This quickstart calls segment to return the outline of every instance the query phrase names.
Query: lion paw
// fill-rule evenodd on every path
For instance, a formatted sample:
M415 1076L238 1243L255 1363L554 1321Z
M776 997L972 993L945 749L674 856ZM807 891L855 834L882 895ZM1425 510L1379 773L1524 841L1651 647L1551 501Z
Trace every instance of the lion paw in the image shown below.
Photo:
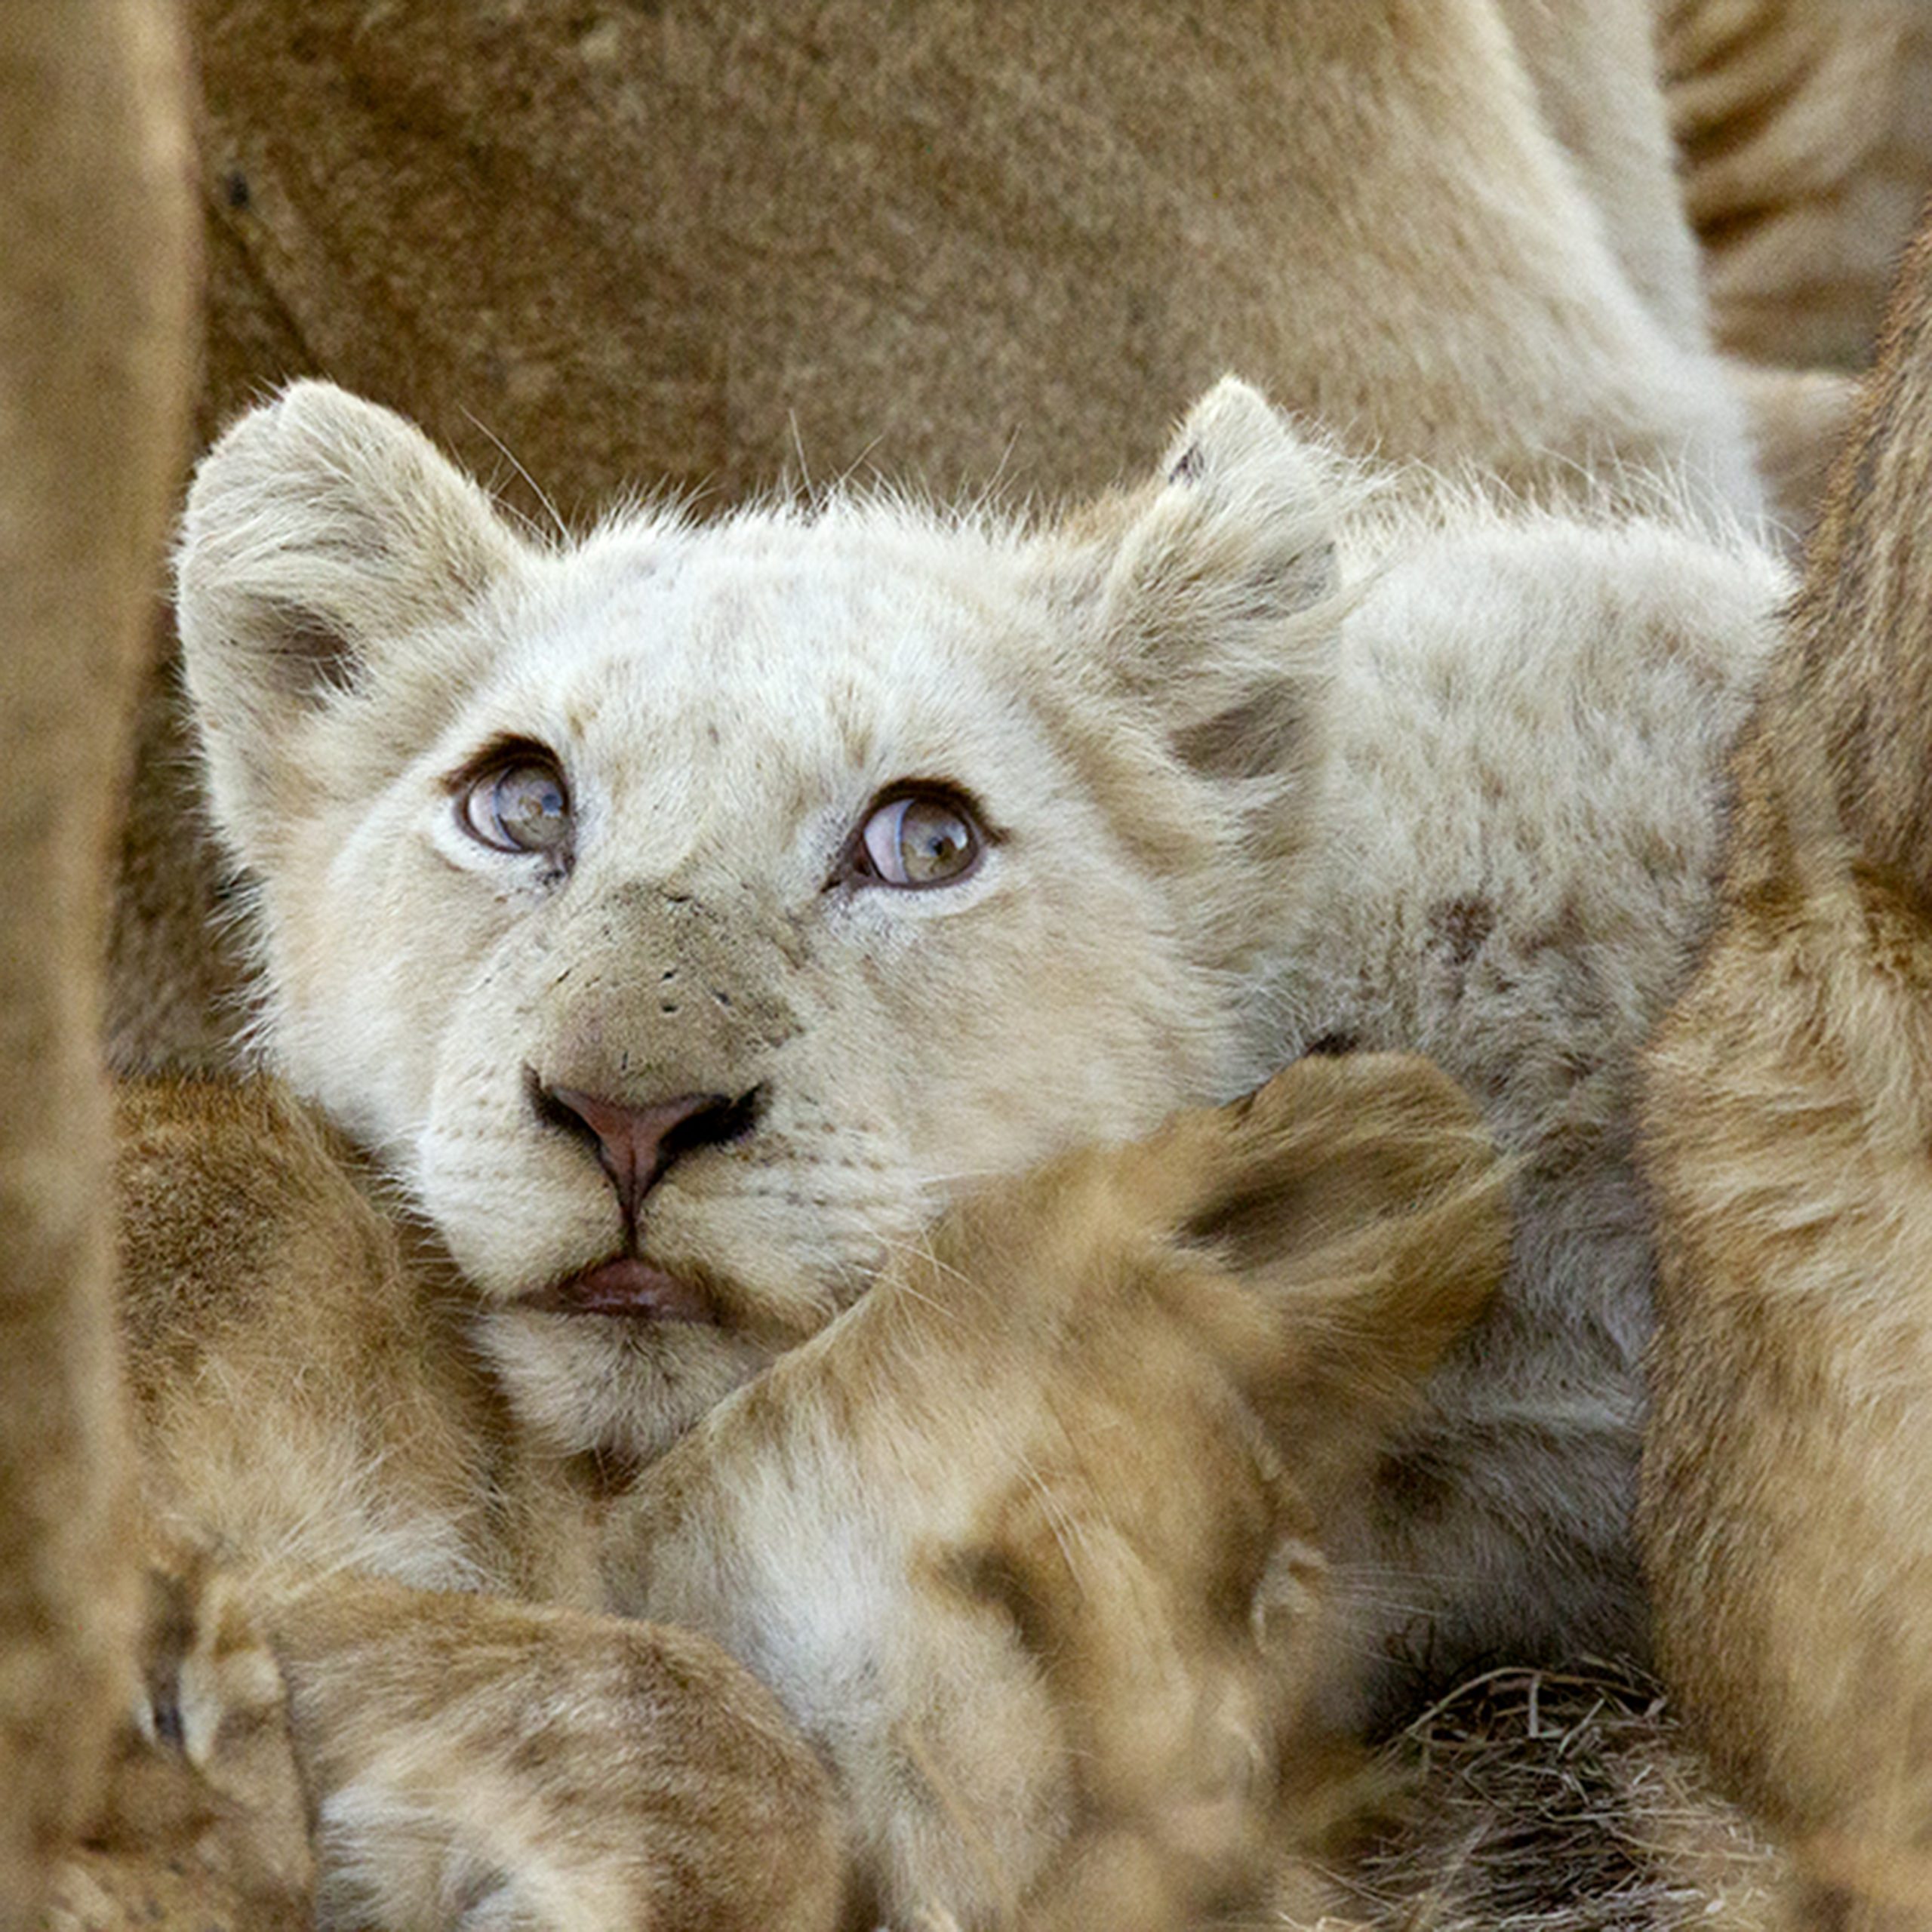
M96 1827L56 1879L48 1932L118 1932L124 1927L189 1921L235 1932L309 1922L314 1874L309 1807L298 1773L280 1668L248 1615L232 1577L197 1554L150 1565L139 1662L140 1681L118 1743L106 1803Z

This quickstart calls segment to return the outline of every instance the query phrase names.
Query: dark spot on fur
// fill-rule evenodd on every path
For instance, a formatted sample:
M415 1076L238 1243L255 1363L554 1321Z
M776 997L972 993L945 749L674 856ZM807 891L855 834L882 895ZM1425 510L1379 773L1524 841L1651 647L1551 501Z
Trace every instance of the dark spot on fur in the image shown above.
M1540 943L1572 955L1578 955L1590 939L1589 927L1574 891L1566 893L1546 937L1540 936Z
M186 1750L185 1727L180 1700L180 1675L183 1663L195 1644L199 1620L196 1578L152 1569L148 1573L143 1643L146 1654L143 1666L144 1686L156 1741L177 1752Z
M1341 1057L1356 1051L1359 1046L1359 1036L1353 1032L1345 1029L1336 1029L1322 1034L1309 1043L1303 1050L1302 1057Z
M958 1552L940 1564L942 1578L965 1597L986 1606L1010 1619L1024 1644L1038 1654L1048 1649L1050 1637L1037 1596L1011 1553L988 1547L971 1547Z
M362 668L353 642L346 632L331 623L323 614L279 598L263 598L263 612L275 632L273 658L267 666L280 691L307 702L332 694L351 695L357 691Z
M172 1697L152 1706L152 1721L157 1740L178 1752L185 1752L186 1746L184 1722L179 1702Z
M1197 445L1189 447L1174 463L1168 472L1167 479L1169 484L1197 481L1203 473L1204 461L1200 447Z
M1441 901L1431 909L1428 920L1435 941L1446 946L1452 964L1460 968L1468 968L1495 929L1497 915L1494 904L1482 897L1469 896Z
M482 1869L466 1869L451 1901L451 1921L500 1920L502 1915L496 1902L516 1896L509 1873L500 1866L491 1865Z
M246 210L251 204L251 192L249 183L245 174L239 168L230 170L224 177L223 193L227 206L232 210Z
M606 1444L568 1457L563 1467L571 1483L597 1502L611 1500L629 1489L637 1479L643 1464L635 1455Z

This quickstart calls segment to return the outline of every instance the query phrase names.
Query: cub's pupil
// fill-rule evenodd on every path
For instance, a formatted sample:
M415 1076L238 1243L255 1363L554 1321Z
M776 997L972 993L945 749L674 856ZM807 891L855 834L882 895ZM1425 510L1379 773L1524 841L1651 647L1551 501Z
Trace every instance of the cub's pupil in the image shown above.
M902 860L909 881L921 883L946 878L960 869L970 854L971 834L963 820L954 811L936 801L915 799L909 802L900 823L900 845Z

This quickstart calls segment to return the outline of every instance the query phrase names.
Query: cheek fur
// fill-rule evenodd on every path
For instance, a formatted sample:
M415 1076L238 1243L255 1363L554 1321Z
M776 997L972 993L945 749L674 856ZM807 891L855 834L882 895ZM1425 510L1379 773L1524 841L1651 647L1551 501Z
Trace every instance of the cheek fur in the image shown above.
M518 1004L509 963L525 915L448 866L409 819L387 823L378 814L346 832L325 860L297 872L312 882L272 907L271 969L281 996L275 1049L284 1072L358 1137L397 1156L408 1173L436 1088L468 1031L500 1029L498 1052L515 1035Z
M908 1049L905 1102L914 1157L934 1177L1016 1171L1075 1140L1124 1138L1149 1128L1178 1105L1222 1096L1233 1075L1235 1027L1225 1012L1203 1023L1201 977L1175 928L1165 894L1128 875L1100 882L1072 875L1012 883L995 903L924 933L872 979L881 1031Z

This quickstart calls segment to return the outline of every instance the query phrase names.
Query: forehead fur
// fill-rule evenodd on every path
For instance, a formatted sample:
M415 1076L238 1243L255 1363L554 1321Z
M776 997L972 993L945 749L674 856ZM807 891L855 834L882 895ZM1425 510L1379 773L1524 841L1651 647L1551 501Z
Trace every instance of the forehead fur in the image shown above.
M844 506L835 516L759 512L702 531L663 518L608 527L577 548L532 560L496 613L497 679L540 703L545 685L573 690L567 704L549 706L571 729L588 728L596 708L623 708L623 724L648 731L674 716L728 728L780 718L788 728L811 728L823 714L857 735L884 712L909 730L927 705L980 703L1039 680L1045 608L1032 587L1032 559L1014 532L946 527L897 509L866 515Z
M496 736L535 737L566 758L580 813L623 814L629 863L642 875L663 878L744 820L749 854L761 852L755 826L786 833L820 818L848 821L877 789L894 782L940 779L964 786L996 824L1010 804L1109 786L1102 759L1081 755L1094 733L1072 722L1091 706L1036 583L1039 561L1014 532L953 527L889 506L866 515L843 506L832 516L764 512L700 531L660 518L606 528L577 549L531 558L477 619L487 638L472 689L435 749L447 761ZM1124 824L1160 810L1158 760L1137 758L1135 797L1119 801ZM1115 716L1113 737L1131 737L1128 719Z

